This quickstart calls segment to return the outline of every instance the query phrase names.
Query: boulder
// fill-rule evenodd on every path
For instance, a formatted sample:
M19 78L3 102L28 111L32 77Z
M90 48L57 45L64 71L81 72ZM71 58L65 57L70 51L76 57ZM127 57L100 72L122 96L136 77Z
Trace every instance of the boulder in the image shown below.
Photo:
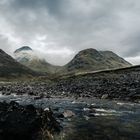
M38 109L36 108L32 105L22 106L17 103L13 101L9 103L10 104L3 102L4 103L0 103L0 140L41 140L44 138L52 136L54 133L59 132L60 132L61 128L60 125L53 116L53 112L51 110L47 110L45 111L42 109Z
M108 98L108 94L103 94L105 95L102 95L101 99L107 99Z
M65 110L63 114L65 118L69 118L75 116L75 113L70 110Z

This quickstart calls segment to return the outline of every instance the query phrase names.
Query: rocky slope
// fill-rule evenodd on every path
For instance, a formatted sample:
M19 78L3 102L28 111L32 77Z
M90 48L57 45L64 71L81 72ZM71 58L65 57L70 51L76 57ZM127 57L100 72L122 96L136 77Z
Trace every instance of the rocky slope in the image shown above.
M93 73L90 73L75 75L70 76L70 75L65 76L54 79L48 82L43 80L38 82L34 82L26 83L28 82L22 83L18 83L0 84L0 90L1 94L3 94L8 95L13 93L19 95L26 95L24 94L32 95L36 95L38 99L44 97L50 98L51 97L58 97L65 98L63 97L82 98L94 98L94 97L102 99L113 99L130 101L139 102L140 100L140 66L136 66L134 67L122 69L105 71Z
M54 66L48 63L48 61L47 63L45 59L39 57L31 48L27 46L24 46L18 49L14 52L15 59L20 63L28 67L33 70L38 72L49 73L55 73L59 68L58 66Z
M25 75L27 76L30 75L34 76L32 75L36 75L37 74L28 68L22 65L16 61L10 56L4 52L4 51L0 49L0 77L16 76L20 76Z
M59 93L64 93L65 96L73 96L79 98L87 97L89 98L94 97L106 99L128 100L131 101L140 101L140 66L135 66L135 67L119 69L117 70L111 70L99 72L82 74L65 77L61 78L51 88Z
M77 72L92 71L105 70L110 69L127 67L131 66L131 64L120 57L116 54L110 51L97 51L97 50L90 48L92 49L88 49L80 51L65 67L65 70L69 72Z

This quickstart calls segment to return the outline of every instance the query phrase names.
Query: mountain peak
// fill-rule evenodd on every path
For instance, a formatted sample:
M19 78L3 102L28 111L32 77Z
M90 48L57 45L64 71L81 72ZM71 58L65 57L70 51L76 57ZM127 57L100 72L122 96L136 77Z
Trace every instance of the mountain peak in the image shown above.
M23 51L32 51L32 49L28 46L24 46L20 48L15 51L14 53L17 53Z
M99 51L95 50L97 49L90 48L88 49L86 49L79 52L75 57L76 58L91 58L94 59L92 58L97 59L101 59L102 57L102 56Z
M83 54L81 55L90 54L94 54L99 53L96 49L90 48L89 49L85 49L79 52L78 54Z
M26 46L24 46L20 48L16 50L15 50L14 54L15 58L18 62L25 62L34 60L38 59L37 55L34 51L34 49L33 51L30 47Z
M55 72L55 71L57 67L54 66L50 64L42 57L35 51L31 49L31 48L27 46L24 46L18 49L14 52L14 56L17 62L21 63L21 64L26 66L35 71L40 72L44 72L46 73L51 72L49 73Z
M113 52L111 51L98 51L95 49L90 48L81 51L66 65L66 69L69 71L74 71L78 72L85 71L91 71L104 70L108 69L121 68L131 66L131 64L126 61L122 58Z

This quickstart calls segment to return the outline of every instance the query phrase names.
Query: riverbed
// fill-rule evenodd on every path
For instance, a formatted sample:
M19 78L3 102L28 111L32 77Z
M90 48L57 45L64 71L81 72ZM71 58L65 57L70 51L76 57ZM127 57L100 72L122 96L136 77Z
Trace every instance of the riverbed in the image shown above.
M54 116L56 116L57 120L61 124L63 128L62 132L58 135L54 135L54 140L140 140L140 103L125 102L96 99L94 98L82 98L78 99L70 98L49 98L35 99L35 97L26 95L25 96L21 95L13 95L15 94L7 96L1 95L0 96L0 102L7 101L5 102L15 101L22 105L32 104L37 107L45 109L47 109L51 108L54 113ZM70 112L67 117L61 116L64 112Z

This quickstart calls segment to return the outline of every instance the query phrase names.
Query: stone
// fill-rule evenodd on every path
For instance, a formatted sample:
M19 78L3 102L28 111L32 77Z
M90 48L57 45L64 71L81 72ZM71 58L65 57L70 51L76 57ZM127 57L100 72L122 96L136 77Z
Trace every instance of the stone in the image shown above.
M108 94L103 94L105 95L102 95L101 99L107 99L108 98Z
M70 110L65 110L63 114L65 118L69 118L75 116L75 113Z

